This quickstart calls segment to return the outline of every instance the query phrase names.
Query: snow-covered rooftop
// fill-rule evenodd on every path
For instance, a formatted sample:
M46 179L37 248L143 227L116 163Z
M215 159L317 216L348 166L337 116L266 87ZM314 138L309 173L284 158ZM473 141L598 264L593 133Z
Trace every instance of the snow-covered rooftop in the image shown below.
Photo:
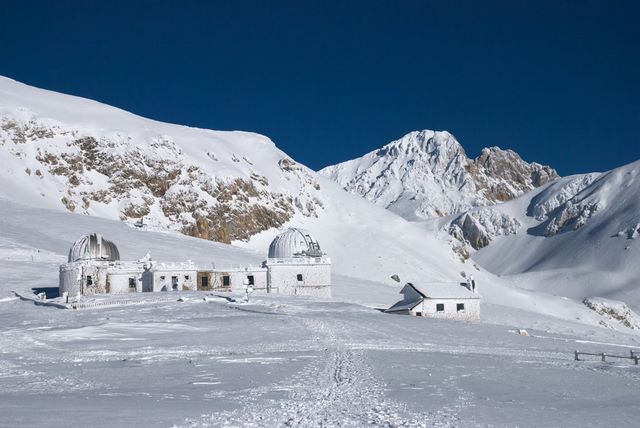
M411 287L424 297L427 298L466 298L479 299L479 295L471 291L467 288L465 283L423 283L419 284L411 283L407 283L404 287Z

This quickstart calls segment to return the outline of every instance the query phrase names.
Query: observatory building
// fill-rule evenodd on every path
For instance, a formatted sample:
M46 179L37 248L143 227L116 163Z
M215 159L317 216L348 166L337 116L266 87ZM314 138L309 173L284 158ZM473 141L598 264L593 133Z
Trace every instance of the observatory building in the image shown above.
M120 255L117 246L112 242L105 239L99 234L94 234L83 236L74 243L69 252L67 263L61 265L59 271L59 294L67 293L70 297L78 294L89 295L107 293L135 292L142 291L142 275L143 267L141 262L120 262Z
M138 261L121 261L118 249L114 243L105 239L99 233L84 236L74 243L69 252L68 262L60 266L59 281L59 292L69 296L114 293L172 291L190 290L242 292L249 287L255 292L322 297L331 297L331 261L321 250L319 243L307 230L291 228L275 237L270 246L267 260L260 266L243 265L230 268L199 268L191 261L183 262L159 263L151 259L149 255Z
M318 242L307 230L296 228L290 228L279 235L270 243L268 258L263 264L267 269L267 280L269 292L292 295L301 295L321 297L331 297L331 261L322 251Z

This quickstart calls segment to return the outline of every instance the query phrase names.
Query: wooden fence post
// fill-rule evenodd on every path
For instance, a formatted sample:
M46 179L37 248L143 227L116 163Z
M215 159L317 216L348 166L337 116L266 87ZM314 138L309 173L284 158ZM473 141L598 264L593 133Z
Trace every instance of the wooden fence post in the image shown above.
M602 353L601 356L602 362L605 362L606 353Z
M579 354L577 350L575 350L575 361L579 361Z

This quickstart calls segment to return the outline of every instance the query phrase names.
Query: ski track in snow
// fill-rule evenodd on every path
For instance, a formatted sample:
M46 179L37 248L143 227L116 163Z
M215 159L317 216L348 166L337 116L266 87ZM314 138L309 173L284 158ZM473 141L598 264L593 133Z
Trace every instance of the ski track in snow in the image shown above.
M456 425L455 412L458 406L428 414L409 413L403 405L387 399L384 394L385 383L376 375L363 350L353 350L338 332L344 333L346 329L334 321L305 318L301 321L307 330L314 333L314 339L322 348L321 355L289 378L268 388L264 388L249 395L243 408L229 412L214 413L198 420L187 420L187 427L238 426L257 427L262 426L304 427L313 426L339 426L354 427L366 425L376 426L445 427ZM260 405L261 398L268 390L288 392L288 398ZM464 399L459 406L465 406ZM460 397L466 397L461 391Z

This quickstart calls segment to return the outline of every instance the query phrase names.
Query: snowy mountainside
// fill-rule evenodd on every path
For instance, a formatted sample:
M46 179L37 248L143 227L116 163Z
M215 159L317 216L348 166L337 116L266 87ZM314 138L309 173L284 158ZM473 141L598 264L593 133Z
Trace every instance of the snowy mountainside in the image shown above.
M293 161L264 136L245 132L210 131L156 122L92 101L30 87L5 78L0 78L0 160L3 166L0 171L1 195L15 201L80 213L124 220L144 219L152 225L177 230L190 235L218 241L247 240L255 233L285 224L295 213L312 218L323 205L323 196L313 172Z
M523 161L518 154L510 150L503 150L497 147L485 148L476 159L468 158L463 148L453 135L445 131L424 130L409 133L401 138L361 157L322 169L320 173L332 179L348 191L357 194L410 220L414 220L453 214L475 206L485 206L509 200L557 178L557 172L548 166Z
M0 199L29 206L87 215L71 217L78 219L94 216L115 220L136 220L143 216L150 229L167 229L211 240L226 242L264 254L271 240L284 226L299 226L309 229L332 259L334 273L362 280L390 283L389 276L397 273L403 281L422 279L447 282L460 281L462 272L475 275L488 302L564 317L573 317L576 312L564 310L567 303L547 294L516 289L512 284L459 259L444 242L422 223L413 223L360 197L344 191L334 182L297 163L280 150L266 137L250 133L203 130L153 121L92 101L34 88L0 77ZM8 210L7 217L18 216L2 226L9 236L21 221L46 222L46 216L28 216ZM90 230L82 230L77 219L64 226L65 246ZM550 196L539 204L555 214L554 204L562 204L571 197ZM30 249L21 248L7 257L28 257ZM508 231L517 225L506 222L496 231ZM573 224L569 214L561 224ZM526 226L529 221L520 219L519 224ZM134 242L125 245L141 247Z
M27 205L132 222L143 217L149 229L167 229L193 236L263 251L278 232L288 226L305 227L313 233L331 258L336 269L358 278L381 281L396 273L406 280L418 276L444 281L460 279L460 264L445 245L431 235L396 215L344 191L334 183L292 160L266 137L252 133L212 131L156 122L93 101L30 87L6 78L0 79L0 198Z
M437 226L443 232L447 232L478 251L471 250L472 258L483 267L496 274L509 277L526 288L580 299L599 296L623 301L637 311L640 306L640 264L640 242L637 238L640 227L640 160L604 173L585 174L565 177L509 202L491 207L475 208L440 221Z

